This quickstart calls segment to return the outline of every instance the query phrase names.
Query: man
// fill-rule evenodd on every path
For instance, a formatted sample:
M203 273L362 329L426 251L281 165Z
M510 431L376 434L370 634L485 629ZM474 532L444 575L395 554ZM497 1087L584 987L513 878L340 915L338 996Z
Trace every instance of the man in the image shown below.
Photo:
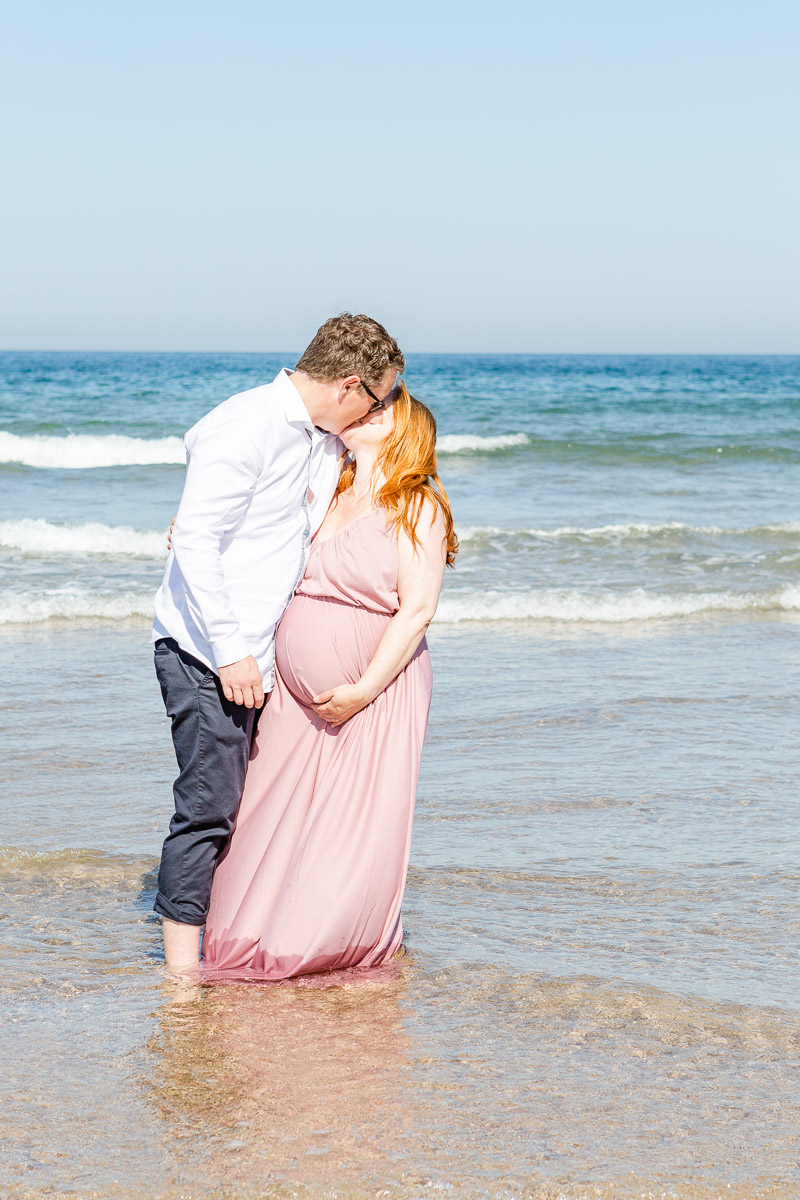
M386 401L406 363L396 341L371 317L345 313L324 323L292 371L282 370L272 383L233 396L206 415L186 434L187 472L163 583L156 596L153 637L156 672L169 718L179 771L174 787L175 812L163 847L155 909L162 916L166 964L176 974L196 967L215 865L229 838L242 793L255 715L274 684L274 642L277 625L305 568L310 538L327 512L338 479L338 433Z

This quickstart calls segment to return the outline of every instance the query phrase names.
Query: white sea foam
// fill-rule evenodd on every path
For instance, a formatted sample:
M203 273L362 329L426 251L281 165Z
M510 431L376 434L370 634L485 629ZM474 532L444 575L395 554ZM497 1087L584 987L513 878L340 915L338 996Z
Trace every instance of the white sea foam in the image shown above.
M28 593L0 592L0 625L37 625L53 619L77 620L82 619L119 621L133 617L151 618L153 611L153 591L141 592L128 591L115 593L91 592L65 588L46 592L40 591Z
M583 592L575 590L532 590L524 592L496 591L443 595L436 617L439 622L545 620L567 622L587 622L618 623L679 617L707 612L788 611L800 609L800 587L787 586L773 591L756 593L713 592L709 593L653 593L640 588L622 592Z
M186 461L182 438L141 439L119 435L20 436L0 430L0 463L17 463L35 468L79 469L132 465L181 465ZM437 451L442 454L469 452L491 452L528 444L529 438L523 433L494 436L462 435L444 435L437 440Z
M456 531L461 542L465 543L490 540L494 538L511 538L530 537L544 540L570 539L615 540L656 538L663 535L678 534L709 536L754 536L766 534L800 534L800 522L791 521L782 523L740 528L726 528L714 525L696 526L681 522L668 522L653 524L634 522L611 524L593 527L562 526L549 529L541 528L508 529L495 526L459 526Z
M139 531L127 526L110 526L98 523L76 525L51 523L44 519L29 519L0 521L0 547L21 551L30 555L53 554L59 555L94 554L118 557L132 556L145 558L164 559L167 553L166 531Z
M182 464L186 461L182 438L141 439L118 435L19 436L0 430L0 463L14 463L39 468L81 469L130 465Z
M449 454L465 452L491 452L510 448L527 444L530 440L526 434L521 433L493 436L463 435L443 435L437 439L437 452L441 454Z
M800 587L786 586L769 592L749 593L720 592L708 593L655 593L636 588L625 592L583 592L575 590L534 590L523 592L494 591L444 594L435 619L439 623L458 623L474 621L530 621L619 623L667 619L706 613L800 611ZM26 593L0 592L0 625L18 624L35 625L51 620L83 620L116 621L132 618L151 618L153 609L153 591L91 592L72 586L61 589Z

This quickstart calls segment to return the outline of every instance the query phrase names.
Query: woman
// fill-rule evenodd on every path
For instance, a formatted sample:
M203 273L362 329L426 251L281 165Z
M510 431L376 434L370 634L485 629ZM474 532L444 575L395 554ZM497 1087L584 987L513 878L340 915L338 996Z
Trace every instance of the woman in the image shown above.
M385 963L402 943L401 907L409 855L415 793L431 695L431 669L424 633L436 609L445 566L453 563L457 547L448 500L436 473L435 424L432 414L400 385L383 406L340 434L347 450L336 497L312 544L307 570L279 627L276 649L276 682L255 737L242 800L231 842L216 869L203 946L204 975L270 979Z

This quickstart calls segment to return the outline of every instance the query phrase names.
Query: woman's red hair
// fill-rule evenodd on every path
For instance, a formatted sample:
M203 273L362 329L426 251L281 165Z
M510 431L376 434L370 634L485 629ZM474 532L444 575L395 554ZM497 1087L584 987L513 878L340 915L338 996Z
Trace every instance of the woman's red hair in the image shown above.
M435 418L427 407L409 394L405 384L400 382L393 404L394 426L382 445L374 468L383 474L385 482L375 495L376 503L385 509L398 529L402 528L409 536L415 549L419 543L416 528L428 500L441 511L445 526L446 560L448 566L453 566L458 547L449 501L437 472ZM347 490L355 480L355 462L345 458L337 489L337 494Z

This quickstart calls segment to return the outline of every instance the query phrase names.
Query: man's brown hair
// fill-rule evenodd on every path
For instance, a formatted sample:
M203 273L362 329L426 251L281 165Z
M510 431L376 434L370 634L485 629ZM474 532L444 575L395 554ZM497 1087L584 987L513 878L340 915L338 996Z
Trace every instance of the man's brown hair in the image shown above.
M397 343L378 322L364 314L353 314L345 312L328 320L321 326L295 366L312 378L327 383L355 374L371 388L378 387L389 368L401 373L405 370L405 359Z

